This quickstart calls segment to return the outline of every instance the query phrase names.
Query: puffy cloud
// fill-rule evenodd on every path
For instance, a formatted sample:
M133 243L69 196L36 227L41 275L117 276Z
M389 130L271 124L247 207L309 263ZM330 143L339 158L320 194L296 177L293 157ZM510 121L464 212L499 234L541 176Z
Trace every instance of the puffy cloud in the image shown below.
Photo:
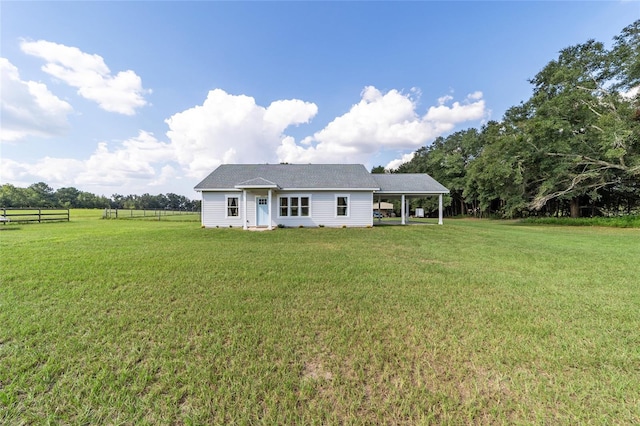
M150 133L141 131L138 136L125 141L118 147L111 151L106 142L99 143L96 150L83 164L83 170L76 175L75 182L79 184L113 184L128 185L136 181L147 182L157 179L158 175L154 166L173 159L174 151L170 145L159 141Z
M166 119L168 142L158 141L153 134L142 131L136 136L116 145L100 142L94 153L86 159L78 160L45 157L36 164L23 164L0 158L4 177L9 181L45 181L53 186L80 186L93 191L102 187L106 193L140 193L148 191L148 186L156 186L166 192L168 187L175 188L182 181L185 188L192 188L194 183L222 163L274 163L280 161L296 163L367 163L382 152L397 152L400 158L387 164L386 168L393 169L412 158L414 150L465 121L481 119L486 115L481 93L472 94L461 102L454 102L451 96L444 96L421 116L417 111L417 100L421 93L413 88L408 95L393 89L384 94L372 86L362 90L360 101L345 114L336 118L319 131L298 142L285 132L288 127L309 122L319 111L315 104L295 99L274 101L267 107L257 105L254 98L244 95L231 95L220 89L210 91L202 104L177 113Z
M0 101L0 116L1 120L0 133L0 141L18 141L28 136L49 137L61 135L68 129L67 115L73 111L71 105L52 94L44 84L32 81L21 81L18 69L5 58L0 58L0 88L1 92Z
M438 105L430 107L423 117L417 113L417 101L413 96L420 97L420 91L413 89L411 94L405 94L396 90L391 90L384 94L374 87L370 86L362 90L360 102L352 106L348 112L332 121L323 129L313 135L302 140L298 146L292 138L284 138L277 151L280 161L295 162L350 162L367 163L373 153L383 150L414 150L444 133L452 130L458 124L466 121L482 119L485 115L485 106L481 92L476 92L468 96L463 103L455 102L450 106L445 104L454 99L448 95L438 99Z
M275 151L285 137L284 130L290 126L307 122L317 114L317 105L299 100L278 100L265 107L257 105L254 98L243 95L231 95L220 89L216 89L209 92L203 104L175 114L166 120L169 130L167 134L175 151L178 163L186 168L189 176L200 178L204 176L220 164L233 162L250 163L277 162Z
M385 170L390 170L390 171L394 170L398 168L403 164L411 161L415 155L415 151L401 156L403 157L391 161L385 166Z
M134 72L130 70L118 72L114 77L101 56L82 52L80 49L43 40L32 42L22 41L20 47L24 53L44 59L47 63L42 67L43 71L73 87L77 88L80 96L96 102L103 110L129 115L135 115L135 109L148 104L143 95L151 91L142 88L141 78Z
M147 186L166 183L168 179L177 176L176 170L170 165L166 163L174 158L173 148L167 143L158 141L151 133L141 131L137 136L124 141L112 150L106 142L99 143L94 153L84 160L64 158L45 157L34 163L21 163L5 158L1 159L3 181L24 182L45 181L54 187L71 186L106 188L129 188L131 192L139 192Z

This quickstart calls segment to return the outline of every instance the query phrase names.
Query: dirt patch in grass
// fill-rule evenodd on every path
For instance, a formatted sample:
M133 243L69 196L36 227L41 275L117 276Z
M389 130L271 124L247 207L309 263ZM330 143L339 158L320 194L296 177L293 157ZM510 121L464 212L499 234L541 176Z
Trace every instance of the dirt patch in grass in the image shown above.
M321 361L317 360L311 360L313 361L306 362L302 374L302 378L305 380L330 380L333 378L333 374L329 371L325 369Z

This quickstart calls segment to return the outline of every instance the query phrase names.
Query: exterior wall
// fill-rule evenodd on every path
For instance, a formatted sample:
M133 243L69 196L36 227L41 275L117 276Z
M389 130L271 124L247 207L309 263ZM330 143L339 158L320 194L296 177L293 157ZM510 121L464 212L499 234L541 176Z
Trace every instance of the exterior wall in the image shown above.
M242 227L242 217L243 207L242 192L210 192L202 191L202 209L201 222L203 226L208 227ZM239 215L236 217L226 217L226 200L228 196L238 197L239 201Z
M247 217L247 226L253 227L256 226L257 220L257 203L256 199L259 197L268 197L268 191L257 191L253 192L251 191L247 191L247 211L246 209Z
M336 192L314 191L299 192L273 191L272 195L271 210L272 226L284 225L286 227L316 227L322 225L328 227L364 227L373 225L372 209L373 201L373 194L369 191L348 191ZM242 227L245 209L242 192L212 192L202 191L202 225L206 227ZM280 217L279 200L280 196L293 197L310 197L310 216ZM246 198L246 216L247 226L256 226L256 198L260 196L268 197L268 191L247 191ZM239 197L239 217L226 217L226 200L228 196ZM337 216L337 196L345 196L349 197L348 216Z
M278 192L273 196L272 205L272 225L276 226L279 224L289 227L315 227L321 225L329 227L340 227L344 226L353 227L361 227L373 225L372 210L373 197L372 192L366 191L351 191L337 192L309 191L307 192ZM310 196L310 217L281 217L279 214L279 196L295 197L296 196ZM336 215L336 200L337 196L349 196L348 216L344 217Z

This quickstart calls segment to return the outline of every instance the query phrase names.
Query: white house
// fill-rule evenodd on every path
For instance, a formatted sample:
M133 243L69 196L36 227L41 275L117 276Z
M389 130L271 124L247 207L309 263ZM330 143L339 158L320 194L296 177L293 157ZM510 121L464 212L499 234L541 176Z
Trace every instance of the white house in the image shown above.
M372 211L379 199L400 199L404 208L401 215L402 223L406 223L409 197L439 196L439 224L442 224L442 195L449 193L448 189L426 174L372 174L361 164L226 164L218 167L196 186L195 190L202 193L202 226L207 227L242 227L246 229L256 227L272 228L281 225L288 227L315 227L319 226L336 227L362 227L374 225Z

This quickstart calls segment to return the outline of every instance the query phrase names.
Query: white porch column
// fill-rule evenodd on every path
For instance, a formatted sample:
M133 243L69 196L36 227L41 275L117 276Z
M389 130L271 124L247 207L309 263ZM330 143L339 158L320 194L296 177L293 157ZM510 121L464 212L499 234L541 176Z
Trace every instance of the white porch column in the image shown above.
M269 222L268 225L268 229L270 230L274 229L272 227L272 189L269 189L268 192L268 218Z
M438 214L439 212L438 220L438 224L441 225L443 224L443 195L441 194L439 194L439 205Z
M405 197L404 193L401 197L401 224L404 225L406 224L406 210L405 201Z
M243 229L245 230L248 228L247 223L247 198L246 189L242 189L242 197L243 213L242 217L243 223Z

